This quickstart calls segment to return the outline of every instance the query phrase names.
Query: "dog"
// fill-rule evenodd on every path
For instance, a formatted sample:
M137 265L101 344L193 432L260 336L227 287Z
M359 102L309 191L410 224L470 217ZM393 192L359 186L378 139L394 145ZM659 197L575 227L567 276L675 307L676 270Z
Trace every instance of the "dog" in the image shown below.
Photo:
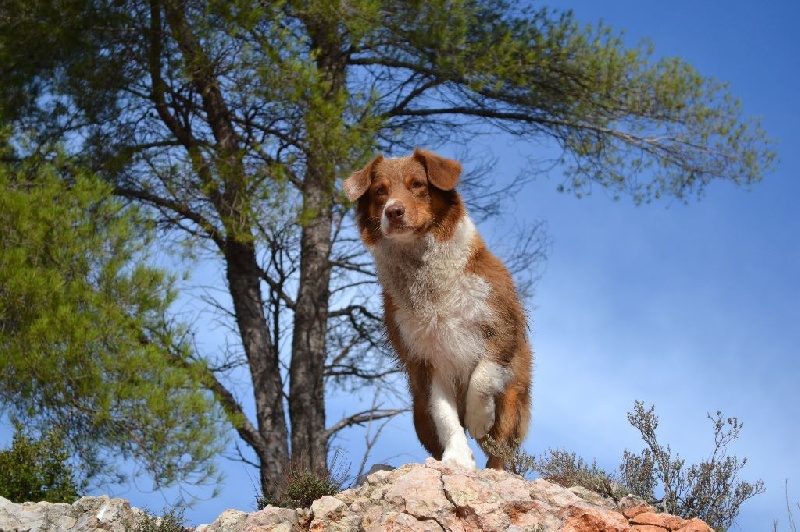
M504 469L506 453L497 449L516 449L526 434L530 417L530 392L533 355L528 341L526 316L511 275L503 263L488 250L466 210L459 193L455 189L461 174L461 163L418 148L409 156L389 159L380 155L344 180L343 193L356 204L356 220L361 239L374 257L379 284L382 288L386 335L407 375L413 406L414 427L421 443L435 459L474 471L475 461L464 430L477 440L488 457L487 468Z

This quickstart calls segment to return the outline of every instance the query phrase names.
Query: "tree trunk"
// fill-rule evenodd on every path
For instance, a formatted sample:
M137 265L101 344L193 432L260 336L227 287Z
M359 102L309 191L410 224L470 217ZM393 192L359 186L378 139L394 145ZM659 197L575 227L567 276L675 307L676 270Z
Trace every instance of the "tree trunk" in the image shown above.
M337 107L345 76L345 62L341 52L341 40L335 19L326 18L327 11L321 10L304 19L316 57L317 79L305 118L308 135L308 147L305 180L303 184L303 202L299 288L296 303L290 371L290 388L289 409L292 431L291 465L316 474L327 473L327 444L325 410L324 371L327 353L328 306L331 275L330 254L332 246L332 213L336 164L343 147L334 140L341 129L344 109Z
M288 433L285 416L282 382L278 358L270 337L263 309L259 269L253 244L238 241L230 236L226 242L225 255L227 270L227 277L236 319L252 378L260 445L253 446L260 463L260 480L264 495L279 497L283 488L282 482L289 464Z
M190 71L194 85L201 96L205 119L214 137L217 173L213 176L197 148L197 143L190 131L169 115L161 95L159 111L161 117L186 147L216 209L225 227L225 236L223 248L227 270L226 274L240 336L251 374L256 412L257 436L234 417L233 422L243 439L253 446L260 463L260 478L264 496L278 497L282 495L285 474L289 464L288 429L285 418L283 386L277 350L271 338L264 312L261 288L261 272L257 259L246 204L246 175L240 152L240 140L231 118L231 114L215 73L215 64L188 22L182 2L165 2L164 7L167 20L186 63L192 67ZM155 86L161 88L159 64L157 58L150 61ZM158 8L150 10L157 18ZM157 46L152 53L161 53Z
M289 411L292 429L292 465L309 472L322 473L327 472L327 441L325 434L324 368L326 357L326 341L331 268L329 262L331 247L331 203L330 178L310 166L306 178L304 194L304 216L310 217L310 221L304 224L301 236L301 254L299 287L296 303L290 371L290 390Z

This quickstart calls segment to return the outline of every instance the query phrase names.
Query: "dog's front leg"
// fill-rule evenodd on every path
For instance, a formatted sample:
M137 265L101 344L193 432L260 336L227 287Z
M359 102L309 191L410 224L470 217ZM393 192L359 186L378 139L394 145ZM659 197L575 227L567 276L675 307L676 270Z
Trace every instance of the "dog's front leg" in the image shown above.
M480 440L485 437L495 423L496 415L496 405L495 396L503 392L509 380L509 375L507 369L493 361L483 360L477 365L472 374L467 393L465 419L465 427L475 439Z
M435 425L439 440L444 449L442 457L443 462L450 463L471 470L476 469L473 453L469 447L464 429L461 425L458 414L455 395L453 389L440 383L438 379L434 378L431 383L430 412Z

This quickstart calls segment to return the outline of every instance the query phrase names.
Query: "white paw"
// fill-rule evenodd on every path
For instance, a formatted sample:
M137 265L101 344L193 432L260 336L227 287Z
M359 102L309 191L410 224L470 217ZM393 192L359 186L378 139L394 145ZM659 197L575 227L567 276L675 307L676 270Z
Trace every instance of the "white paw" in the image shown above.
M442 462L472 471L476 470L476 466L473 454L469 448L465 440L462 442L457 441L455 442L451 441L446 448L442 457Z
M479 440L485 437L494 424L495 420L495 399L491 396L486 396L470 388L468 392L465 416L464 420L466 428L474 439Z

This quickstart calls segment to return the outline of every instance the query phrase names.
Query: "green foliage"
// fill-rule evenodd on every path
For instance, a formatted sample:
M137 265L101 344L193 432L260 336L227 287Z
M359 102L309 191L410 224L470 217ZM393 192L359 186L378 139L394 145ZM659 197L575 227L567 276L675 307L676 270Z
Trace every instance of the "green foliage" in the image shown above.
M298 161L294 149L272 158L263 151L272 143L323 151L324 173L331 177L351 170L380 143L406 145L464 139L489 125L525 139L552 138L563 150L562 162L569 175L562 188L582 196L596 186L646 202L664 196L688 198L717 178L743 185L756 184L775 162L774 146L755 119L742 116L741 105L722 83L704 76L678 58L653 59L653 47L645 43L631 48L611 27L580 25L570 11L558 11L508 0L475 1L383 2L364 0L342 4L326 2L200 2L181 13L193 36L208 46L190 55L164 32L162 42L147 41L150 19L158 14L157 24L177 24L166 2L163 15L138 0L112 4L69 1L52 10L46 3L8 0L0 11L0 64L9 65L8 76L1 76L4 93L26 102L6 106L16 115L44 118L33 111L35 95L51 90L66 96L59 108L49 107L49 121L73 114L86 116L94 133L86 137L94 152L110 162L130 164L131 148L162 127L149 109L172 91L184 91L188 102L197 97L183 80L198 68L224 81L232 113L243 116L253 113L245 122L283 125L264 127L265 137L239 130L246 147L236 158L267 161L269 173L295 175ZM130 101L120 92L125 87L137 87L150 75L162 76L143 106ZM203 179L207 195L237 176L229 161L218 167L220 180ZM133 144L120 152L116 143L108 144L107 128L121 128ZM337 75L320 57L330 52L343 63ZM158 71L153 71L153 53L163 54ZM46 50L39 61L30 60L31 50ZM108 31L94 32L90 19ZM29 45L30 41L51 43L46 47ZM30 127L50 127L42 121ZM188 157L196 163L199 152Z
M323 496L333 496L341 490L341 484L334 480L327 474L320 475L301 471L292 471L286 481L286 487L281 497L276 499L268 496L257 496L257 505L260 510L269 505L288 508L309 508L314 501Z
M597 466L595 461L589 464L576 454L561 450L549 449L547 453L537 458L536 464L534 468L543 478L566 487L579 486L617 501L629 493L627 489L621 485L617 479Z
M549 449L546 453L539 456L533 456L525 452L520 445L509 445L508 443L495 441L491 436L487 436L481 443L482 447L488 452L503 459L505 463L505 469L514 474L525 477L529 477L536 474L550 481L566 487L580 486L594 492L611 498L618 501L627 493L614 477L598 467L595 461L590 465L575 453L562 450Z
M0 496L17 503L44 501L54 503L73 503L80 495L80 491L85 488L85 483L77 480L72 466L69 461L70 456L58 431L52 430L36 439L22 429L22 425L16 424L12 444L8 449L0 450Z
M366 42L363 63L396 62L446 86L426 106L426 133L445 140L466 130L463 117L489 124L523 139L545 136L554 140L563 150L562 162L569 178L561 188L582 196L597 185L618 195L628 194L638 202L671 196L683 199L701 191L714 179L730 180L741 185L757 183L774 162L774 146L755 121L742 116L739 102L728 93L725 85L703 76L679 58L653 59L651 46L628 47L618 33L607 27L578 25L571 12L561 12L505 0L487 2L459 2L456 9L447 1L399 4L389 17L401 29L393 42L409 44L396 51L390 46L373 50ZM424 114L416 109L403 110L398 115Z
M41 430L57 429L78 461L84 476L99 480L114 473L120 458L134 460L162 486L178 481L203 482L215 477L213 458L219 448L220 436L212 399L204 390L183 329L167 317L167 309L174 297L170 279L162 272L147 265L144 253L153 228L137 211L112 198L108 187L86 173L72 169L66 160L56 158L56 163L30 161L18 166L0 165L0 277L0 404L15 418Z
M285 472L284 477L275 483L275 494L263 493L255 498L259 510L269 506L273 506L289 508L309 508L313 502L323 496L333 496L341 491L347 477L347 469L337 465L338 453L334 453L330 467L316 472L310 471L301 467L290 466Z
M536 471L536 458L526 453L521 447L522 442L518 441L511 443L496 440L490 435L486 435L480 442L481 447L486 453L503 459L505 463L505 468L508 472L525 477Z
M128 522L122 523L126 532L185 532L192 529L187 528L183 509L174 508L170 508L160 516L154 516L144 512L136 517L133 522Z

